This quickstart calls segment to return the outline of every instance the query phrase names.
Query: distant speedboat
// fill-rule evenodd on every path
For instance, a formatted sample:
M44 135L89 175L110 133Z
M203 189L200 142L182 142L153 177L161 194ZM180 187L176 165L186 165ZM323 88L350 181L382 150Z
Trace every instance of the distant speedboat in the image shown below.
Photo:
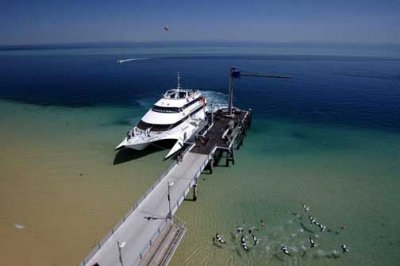
M167 140L172 140L176 141L172 148L167 155L166 158L172 155L182 148L185 142L193 136L206 117L205 113L206 101L205 97L197 90L186 90L181 88L180 83L180 77L178 72L178 80L177 89L168 90L153 106L142 118L138 124L127 132L127 134L123 141L115 149L128 148L136 150L143 150L152 143Z

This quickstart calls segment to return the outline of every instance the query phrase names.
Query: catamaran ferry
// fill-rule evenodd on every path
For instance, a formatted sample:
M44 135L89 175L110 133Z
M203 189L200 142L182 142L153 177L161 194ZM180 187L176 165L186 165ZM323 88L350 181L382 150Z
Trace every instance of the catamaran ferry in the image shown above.
M183 147L184 143L192 137L206 117L206 98L197 90L190 90L182 89L180 85L180 77L178 72L178 83L176 88L167 91L142 118L137 125L128 131L126 136L116 149L127 148L138 150L142 150L153 143L166 140L171 140L176 141L172 148L167 155L166 158L174 154Z

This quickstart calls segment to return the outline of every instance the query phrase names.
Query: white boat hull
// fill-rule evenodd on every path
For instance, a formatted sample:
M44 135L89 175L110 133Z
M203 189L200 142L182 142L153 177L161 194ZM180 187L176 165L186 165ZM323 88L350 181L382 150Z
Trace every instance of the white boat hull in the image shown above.
M190 139L197 130L200 122L204 120L204 112L200 111L197 119L189 119L184 123L166 132L157 133L151 132L147 135L144 133L140 135L136 135L130 138L126 137L116 148L117 149L128 148L140 151L144 149L150 145L155 142L166 140L175 140L177 141L170 152L167 154L166 158L169 157L178 151L188 139Z
M151 144L149 143L138 143L140 144L134 143L128 143L130 142L126 140L128 139L124 139L124 141L119 144L116 148L116 149L127 148L128 148L140 151L145 149L146 148Z

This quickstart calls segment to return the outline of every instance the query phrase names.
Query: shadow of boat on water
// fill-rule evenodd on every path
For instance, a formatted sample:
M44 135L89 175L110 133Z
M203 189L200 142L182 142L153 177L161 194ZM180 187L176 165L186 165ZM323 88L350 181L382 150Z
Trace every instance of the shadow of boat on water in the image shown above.
M140 151L127 148L125 148L118 150L115 156L113 163L113 165L116 165L135 160L146 156L150 154L164 150L164 148L152 145L151 145L145 149Z

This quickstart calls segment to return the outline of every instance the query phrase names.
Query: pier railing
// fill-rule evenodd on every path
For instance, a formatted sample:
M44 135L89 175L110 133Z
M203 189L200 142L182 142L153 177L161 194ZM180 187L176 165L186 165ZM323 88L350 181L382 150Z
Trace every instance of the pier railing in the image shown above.
M142 197L139 198L128 211L113 227L92 249L86 257L81 261L79 265L84 266L104 244L125 221L130 214L138 208L138 207L162 180L179 162L175 161L168 167L163 172L155 182L151 186L145 193ZM162 224L162 228L159 227L153 234L148 243L143 249L141 253L138 256L138 257L132 265L137 265L137 262L140 261L143 255L152 244L156 238L164 228L166 224L166 222ZM189 187L185 190L176 203L171 206L173 211L179 207L190 189L190 184ZM193 177L193 180L199 176L207 164L210 158L209 156L201 166L199 172ZM182 159L184 155L196 144L192 144L185 149L182 153Z
M149 240L146 244L142 249L138 256L131 262L130 261L128 265L133 265L131 266L138 265L148 250L154 243L158 237L164 229L166 225L167 225L169 221L166 218L161 225L155 230Z
M79 265L85 265L87 261L89 261L93 256L103 245L114 233L125 221L126 219L143 201L168 173L169 172L177 165L177 162L173 162L169 167L167 167L159 177L151 186L145 193L145 194L138 199L123 217L123 218L119 220L107 234L95 245L87 256L81 261ZM189 148L188 148L183 152L186 153Z
M172 215L178 209L183 202L186 196L189 192L191 187L195 181L200 175L204 169L207 165L212 155L209 155L203 162L200 167L196 174L192 177L192 181L175 202L171 204ZM165 227L167 225L168 221L166 218L161 225L154 231L152 235L149 239L146 244L142 249L142 250L130 265L138 265L143 258L146 253L153 244L158 236L160 235L162 231ZM184 222L178 219L179 223L184 225ZM173 219L177 219L175 216Z

